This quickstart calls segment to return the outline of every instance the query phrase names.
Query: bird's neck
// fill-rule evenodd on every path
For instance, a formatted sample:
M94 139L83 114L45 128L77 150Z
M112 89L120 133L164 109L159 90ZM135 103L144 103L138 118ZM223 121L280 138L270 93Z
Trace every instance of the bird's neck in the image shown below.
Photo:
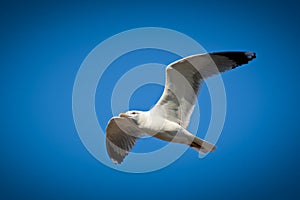
M140 128L144 128L146 129L150 127L153 128L154 124L155 125L159 126L162 122L163 123L161 118L158 116L151 114L151 112L149 111L144 112L140 113L139 120L138 118L138 123Z
M139 117L137 121L139 125L144 126L145 124L146 122L147 124L149 114L146 110L145 112L140 112Z

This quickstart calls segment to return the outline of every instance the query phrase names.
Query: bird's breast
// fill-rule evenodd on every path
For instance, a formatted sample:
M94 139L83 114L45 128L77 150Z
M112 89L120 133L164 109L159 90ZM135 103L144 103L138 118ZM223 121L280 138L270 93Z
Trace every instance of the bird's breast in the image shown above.
M178 124L165 119L159 118L155 119L148 120L148 121L144 123L139 125L139 128L143 130L143 131L149 135L153 136L154 135L165 132L171 132L176 131L181 127Z

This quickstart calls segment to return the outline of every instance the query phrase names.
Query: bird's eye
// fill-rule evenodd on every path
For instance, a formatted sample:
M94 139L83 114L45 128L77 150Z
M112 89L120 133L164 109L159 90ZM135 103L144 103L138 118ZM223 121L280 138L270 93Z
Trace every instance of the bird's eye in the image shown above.
M133 112L131 113L135 115L136 113L137 112Z

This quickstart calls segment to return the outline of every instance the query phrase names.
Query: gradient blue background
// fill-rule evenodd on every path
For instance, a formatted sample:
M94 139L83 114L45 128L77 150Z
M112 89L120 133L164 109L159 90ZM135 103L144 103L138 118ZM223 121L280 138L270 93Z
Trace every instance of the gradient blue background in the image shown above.
M130 2L124 3L115 1L99 2L82 2L78 1L62 2L0 2L1 77L0 91L1 89L0 192L0 199L28 198L33 199L90 198L95 199L116 198L145 199L183 198L198 199L279 199L299 198L299 96L299 28L300 16L297 1L286 0L280 3L275 1L190 1L180 1L150 2ZM194 150L189 150L178 160L168 167L156 172L144 174L129 174L116 171L101 164L89 154L79 139L73 122L71 101L73 82L81 63L90 51L103 40L124 30L146 26L153 26L169 28L185 33L199 42L209 51L232 50L249 50L257 52L257 59L246 67L224 74L224 81L227 93L228 109L224 130L217 144L218 149L203 160L199 160ZM130 107L142 109L152 105L159 96L162 88L156 85L147 85L135 92ZM157 61L167 64L177 58L173 55L160 52L150 51L147 58L147 52L132 54L130 60L145 58L145 63L149 61ZM111 115L107 108L101 111L101 105L109 105L101 101L96 108L103 128ZM103 81L111 89L117 75L116 68L112 67ZM203 91L201 104L201 117L209 115L207 92ZM154 93L143 104L138 102L147 90ZM135 65L125 58L124 62L120 62L119 69L126 62L129 69ZM140 145L135 150L145 151ZM98 91L96 99L101 95Z

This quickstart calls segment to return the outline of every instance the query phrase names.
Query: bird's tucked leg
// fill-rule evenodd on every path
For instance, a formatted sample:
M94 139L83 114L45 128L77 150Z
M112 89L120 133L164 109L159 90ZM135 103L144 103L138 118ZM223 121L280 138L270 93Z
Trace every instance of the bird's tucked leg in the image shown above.
M190 145L190 147L191 147L197 151L203 153L211 152L215 150L216 148L216 146L215 145L208 142L197 137L196 136Z

